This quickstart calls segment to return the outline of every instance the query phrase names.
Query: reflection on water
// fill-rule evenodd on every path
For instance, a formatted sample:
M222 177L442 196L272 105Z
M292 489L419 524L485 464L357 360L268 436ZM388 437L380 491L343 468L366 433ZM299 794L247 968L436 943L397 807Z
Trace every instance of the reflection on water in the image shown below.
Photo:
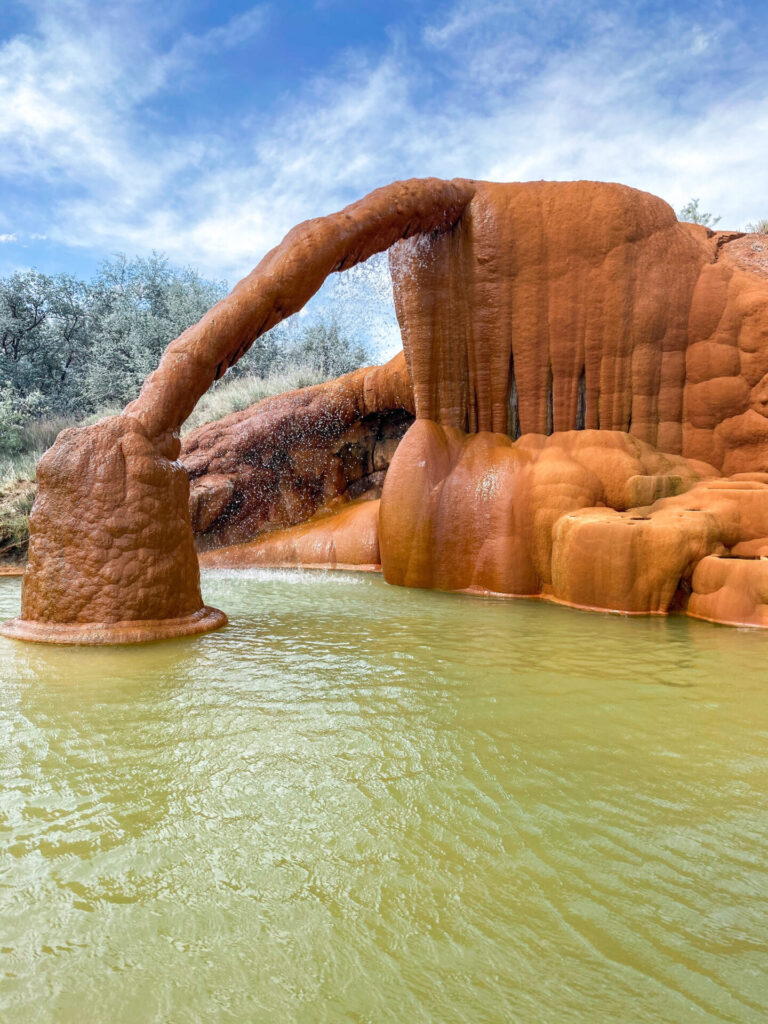
M230 627L205 637L137 648L59 649L0 641L0 966L0 1020L14 1022L411 1022L763 1022L768 1014L768 636L689 621L589 615L533 602L507 602L388 588L377 577L258 571L205 575L205 599L230 613ZM19 582L0 578L0 618L18 612Z

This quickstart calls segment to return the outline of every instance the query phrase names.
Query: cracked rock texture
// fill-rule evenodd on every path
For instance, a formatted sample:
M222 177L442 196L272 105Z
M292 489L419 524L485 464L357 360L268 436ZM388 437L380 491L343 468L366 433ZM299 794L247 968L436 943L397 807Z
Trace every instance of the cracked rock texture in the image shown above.
M267 531L300 523L312 517L317 511L363 495L379 498L384 476L400 439L413 421L413 398L402 352L384 366L358 370L331 382L267 399L246 410L202 426L185 437L181 457L191 479L190 514L199 550L246 542Z

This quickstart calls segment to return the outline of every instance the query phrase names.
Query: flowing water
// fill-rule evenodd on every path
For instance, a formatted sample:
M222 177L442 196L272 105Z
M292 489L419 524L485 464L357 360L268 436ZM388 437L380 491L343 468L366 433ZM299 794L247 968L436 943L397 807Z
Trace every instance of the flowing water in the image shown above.
M263 571L204 575L205 599L229 612L232 625L218 634L138 648L84 649L24 645L0 639L0 964L0 1021L64 1024L171 1022L552 1022L626 1023L765 1022L768 1009L768 635L690 621L600 616L550 606L388 588L377 576ZM0 579L0 617L17 613L18 580Z

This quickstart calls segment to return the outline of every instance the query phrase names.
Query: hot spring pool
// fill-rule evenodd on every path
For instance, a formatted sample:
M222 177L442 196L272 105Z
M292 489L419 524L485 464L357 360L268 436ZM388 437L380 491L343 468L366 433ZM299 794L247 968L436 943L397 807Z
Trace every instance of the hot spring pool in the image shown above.
M592 615L532 602L508 602L389 588L379 578L344 574L257 571L204 575L204 598L229 612L232 625L218 634L138 648L84 649L23 645L0 638L1 754L0 1021L63 1024L174 1022L460 1022L763 1023L768 1011L768 636L695 622ZM0 617L18 612L20 581L0 578Z

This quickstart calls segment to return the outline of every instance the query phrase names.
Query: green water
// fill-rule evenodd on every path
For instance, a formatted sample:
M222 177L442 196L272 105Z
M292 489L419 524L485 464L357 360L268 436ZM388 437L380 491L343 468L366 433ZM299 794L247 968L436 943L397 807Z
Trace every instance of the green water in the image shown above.
M111 1023L157 1022L557 1022L762 1022L768 1014L768 636L685 620L631 619L587 614L531 602L507 602L388 588L378 577L292 572L205 575L204 597L229 612L232 625L216 635L137 648L59 649L0 641L0 965L0 1022ZM0 618L18 612L20 582L0 578Z

